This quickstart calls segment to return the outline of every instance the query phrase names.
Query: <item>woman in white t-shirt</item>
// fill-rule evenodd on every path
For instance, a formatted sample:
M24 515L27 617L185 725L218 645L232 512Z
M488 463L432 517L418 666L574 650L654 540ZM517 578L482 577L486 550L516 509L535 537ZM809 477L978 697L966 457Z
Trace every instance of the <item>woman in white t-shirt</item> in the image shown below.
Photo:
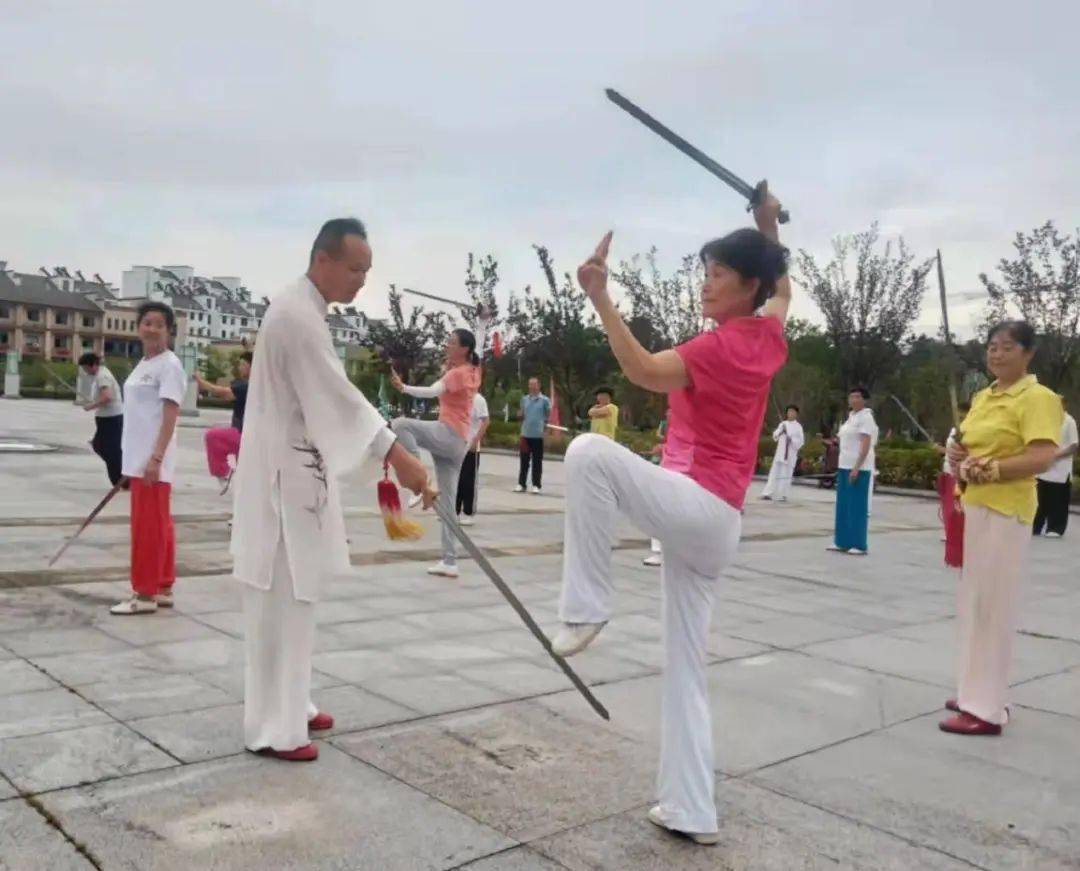
M834 542L828 550L858 555L866 555L868 548L869 495L875 463L874 449L878 439L878 428L872 412L866 404L871 395L865 387L854 387L849 394L850 415L839 430L839 457L836 478L837 499L836 504Z
M180 360L168 347L175 320L172 309L163 303L147 302L138 308L137 326L143 349L143 357L124 383L123 473L131 482L131 568L132 598L109 609L117 616L151 613L173 604L172 589L175 579L175 535L170 505L176 458L176 423L188 381Z

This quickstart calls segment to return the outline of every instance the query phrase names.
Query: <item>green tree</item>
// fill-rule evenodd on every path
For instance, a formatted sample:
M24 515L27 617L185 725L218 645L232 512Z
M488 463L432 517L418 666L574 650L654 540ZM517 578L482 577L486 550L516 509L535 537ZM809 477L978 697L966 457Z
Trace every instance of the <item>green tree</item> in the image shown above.
M369 340L381 358L395 367L404 380L416 383L439 370L448 333L445 313L427 311L421 306L414 306L406 316L402 306L402 293L391 283L388 300L390 315L387 320L373 320L369 322Z
M1029 233L1018 232L1013 243L1017 255L1012 259L1002 258L998 264L999 280L993 280L983 273L979 276L989 295L986 313L987 323L1018 316L1028 321L1040 335L1040 348L1034 365L1044 383L1059 391L1075 381L1077 364L1080 359L1080 231L1074 236L1060 234L1051 220Z
M833 258L823 269L805 249L798 252L796 277L824 315L828 335L836 357L838 373L843 385L862 384L872 388L894 370L903 354L903 343L919 313L932 260L918 262L901 236L895 248L890 241L879 251L880 232L876 222L868 231L836 237L833 242Z
M506 322L512 333L509 345L524 369L524 377L535 375L553 379L564 407L576 416L582 414L596 387L611 377L615 369L614 359L594 316L586 313L587 299L568 273L563 273L563 280L559 282L547 247L534 245L547 286L547 294L534 294L528 286L520 297L511 293Z
M630 328L648 350L657 351L671 348L688 340L701 333L704 328L704 320L701 313L700 290L704 276L700 258L692 254L684 256L678 269L670 277L662 273L657 262L657 250L654 246L644 255L635 255L628 260L623 260L612 274L612 279L624 289L630 304Z

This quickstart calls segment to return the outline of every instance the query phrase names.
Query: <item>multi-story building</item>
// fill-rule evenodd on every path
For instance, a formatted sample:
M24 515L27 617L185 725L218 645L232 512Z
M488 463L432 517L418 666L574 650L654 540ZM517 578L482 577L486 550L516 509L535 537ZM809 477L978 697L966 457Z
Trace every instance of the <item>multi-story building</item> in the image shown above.
M96 275L94 281L87 280L78 271L74 276L61 266L51 273L43 267L37 274L21 273L7 269L7 263L0 260L0 352L16 351L24 358L38 358L46 360L77 360L82 353L90 351L106 356L137 357L142 353L136 326L136 300L117 301L113 288ZM177 315L177 341L187 340L188 318Z

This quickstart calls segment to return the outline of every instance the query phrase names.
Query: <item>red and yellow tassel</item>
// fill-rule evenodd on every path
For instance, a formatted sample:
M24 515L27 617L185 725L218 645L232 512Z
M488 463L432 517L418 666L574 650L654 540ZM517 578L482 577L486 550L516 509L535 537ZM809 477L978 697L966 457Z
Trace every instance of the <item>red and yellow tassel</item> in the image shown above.
M403 512L398 489L395 483L390 479L388 468L384 467L384 478L378 482L377 491L377 500L383 519L388 538L392 540L416 540L422 537L425 529L418 523L412 520Z

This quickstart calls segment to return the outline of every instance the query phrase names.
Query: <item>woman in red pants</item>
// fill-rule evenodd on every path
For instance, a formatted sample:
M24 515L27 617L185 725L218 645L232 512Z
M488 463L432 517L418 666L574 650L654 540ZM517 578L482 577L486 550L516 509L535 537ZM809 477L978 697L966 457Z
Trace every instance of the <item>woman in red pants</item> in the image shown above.
M210 473L220 481L222 496L227 492L232 473L228 460L230 456L238 461L251 365L253 357L252 352L244 352L237 359L235 365L235 378L230 385L217 385L206 380L196 371L195 377L201 390L218 398L234 401L231 424L227 427L215 427L207 430L204 439Z
M143 349L143 357L124 383L123 473L131 482L131 569L132 597L110 608L113 615L133 615L157 612L158 607L172 607L172 589L175 579L175 535L170 505L171 492L176 460L176 423L188 381L180 360L168 347L175 320L172 309L163 303L150 301L138 307L137 326Z

